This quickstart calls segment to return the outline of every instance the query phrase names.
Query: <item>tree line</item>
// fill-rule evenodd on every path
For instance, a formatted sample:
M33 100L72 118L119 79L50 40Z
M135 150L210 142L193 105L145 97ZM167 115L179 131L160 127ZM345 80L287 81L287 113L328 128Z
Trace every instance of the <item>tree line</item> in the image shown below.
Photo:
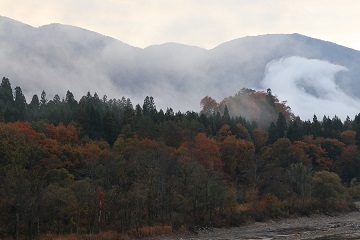
M0 213L0 238L31 239L49 234L99 234L111 231L115 234L138 237L167 232L182 228L193 229L197 226L235 226L248 222L315 212L348 211L352 209L352 199L360 197L359 177L360 173L360 115L355 116L354 120L324 117L319 121L315 114L312 121L303 121L292 114L290 108L273 96L270 89L266 92L259 92L249 89L241 89L235 96L227 98L219 104L210 97L201 99L202 112L175 112L170 108L157 110L154 97L146 97L142 105L133 106L130 99L109 99L88 93L77 101L69 90L63 100L57 95L49 101L44 90L40 96L34 95L28 104L19 86L12 89L9 79L3 78L0 87ZM232 114L237 102L241 104L248 118Z

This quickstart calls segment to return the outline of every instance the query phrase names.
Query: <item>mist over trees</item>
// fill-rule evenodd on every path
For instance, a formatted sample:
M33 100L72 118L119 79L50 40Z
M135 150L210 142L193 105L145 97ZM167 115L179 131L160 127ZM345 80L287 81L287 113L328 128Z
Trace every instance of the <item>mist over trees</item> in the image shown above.
M115 236L146 237L185 228L195 231L196 227L207 226L213 227L236 226L249 222L311 213L317 210L326 213L352 210L352 198L360 198L360 186L358 181L360 172L360 114L343 121L337 117L314 116L312 121L304 121L294 115L284 101L280 102L270 88L265 92L245 88L218 103L208 95L200 101L202 112L174 112L172 108L157 109L154 98L148 95L141 104L133 105L129 98L112 99L89 92L77 101L70 89L63 97L56 95L51 99L41 90L28 103L19 85L13 88L8 78L3 78L0 87L0 213L0 238L32 238L53 234L97 234L98 239L105 233Z
M14 85L21 85L22 91L29 101L35 93L40 94L38 89L45 90L46 94L52 98L57 94L64 94L71 85L71 91L78 100L89 91L93 94L106 95L111 99L129 96L134 103L142 105L143 99L147 96L156 96L156 105L164 109L168 107L185 112L188 110L199 111L199 98L207 95L219 101L244 87L263 91L270 88L275 92L281 101L287 100L295 113L305 120L312 119L313 114L331 116L336 115L344 121L348 114L353 117L360 107L360 86L357 81L360 77L360 52L343 46L298 34L273 34L245 37L225 42L212 49L206 49L174 43L167 43L151 46L141 49L94 32L72 26L57 24L35 27L4 17L0 17L0 72L11 79Z

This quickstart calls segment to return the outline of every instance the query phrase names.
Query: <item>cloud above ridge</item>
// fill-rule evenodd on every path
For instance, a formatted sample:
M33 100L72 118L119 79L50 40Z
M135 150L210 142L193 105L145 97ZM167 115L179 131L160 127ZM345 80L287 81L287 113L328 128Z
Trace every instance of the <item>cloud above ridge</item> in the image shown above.
M343 66L316 59L309 59L296 56L291 57L274 60L267 64L265 72L265 76L261 84L264 89L271 88L273 93L277 95L280 101L286 101L295 115L299 115L302 120L312 119L315 113L320 120L324 115L331 117L337 116L344 120L348 115L351 119L360 111L360 99L348 95L338 86L337 82L342 80L337 78L337 73L348 70Z

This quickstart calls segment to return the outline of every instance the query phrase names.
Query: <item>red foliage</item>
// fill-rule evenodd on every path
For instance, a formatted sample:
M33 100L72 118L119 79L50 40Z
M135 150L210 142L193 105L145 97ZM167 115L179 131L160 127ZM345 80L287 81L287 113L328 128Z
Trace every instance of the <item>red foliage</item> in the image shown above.
M70 124L67 126L61 123L57 126L52 125L54 124L48 124L46 129L45 129L47 136L56 140L64 144L69 143L73 144L77 142L78 140L78 130L74 124Z
M220 158L220 154L218 145L215 140L208 137L203 133L199 133L196 137L194 142L185 141L179 148L176 153L180 156L180 161L188 161L193 158L206 168L213 170L218 169L216 170L222 169L222 162Z

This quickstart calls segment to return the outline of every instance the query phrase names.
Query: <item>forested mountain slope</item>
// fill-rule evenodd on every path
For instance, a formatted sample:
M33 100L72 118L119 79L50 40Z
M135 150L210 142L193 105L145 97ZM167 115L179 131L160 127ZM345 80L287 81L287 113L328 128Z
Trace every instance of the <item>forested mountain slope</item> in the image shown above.
M220 227L237 226L255 221L261 221L322 212L327 214L354 210L352 202L360 197L360 113L353 119L342 121L338 117L317 119L316 115L310 122L293 116L286 105L278 101L270 90L266 92L244 89L218 103L210 97L202 98L202 112L175 112L170 108L163 110L157 108L153 97L146 96L142 105L133 106L131 99L107 99L88 93L77 100L69 90L63 100L57 95L49 100L43 90L40 96L34 94L30 103L26 102L20 86L13 88L9 79L3 77L0 87L0 239L57 239L58 235L63 239L123 239L145 237L185 230L196 231L201 227ZM239 103L252 118L251 123L243 117L231 117L231 110ZM267 120L270 124L256 124Z
M305 92L312 101L331 99L325 103L316 103L303 106L301 102L293 101L291 105L298 115L305 114L298 109L307 107L311 115L317 111L312 107L320 104L331 105L335 99L328 96L338 94L345 96L336 100L342 104L339 108L349 105L348 101L356 103L353 107L345 110L343 114L353 117L360 103L357 99L360 95L358 80L360 76L360 55L358 51L320 40L296 34L280 34L245 37L227 42L209 50L173 43L150 46L144 49L136 48L117 40L89 31L75 27L58 24L51 24L37 28L0 16L0 72L12 80L14 86L21 85L26 97L30 98L39 88L45 90L50 97L56 94L63 96L70 87L76 97L84 95L87 91L96 92L101 96L105 94L112 98L129 97L135 102L140 103L145 96L155 96L160 107L165 108L169 106L177 110L199 110L199 100L208 94L219 101L225 97L232 95L244 87L265 90L271 87L278 95L280 100L288 100L285 95L286 91L278 88L285 81L295 81L292 91L298 94ZM281 64L275 73L280 73L297 70L302 70L295 75L275 76L272 66ZM309 70L309 66L315 65L310 59L317 59L325 66L320 70ZM321 82L324 77L329 80L320 86L314 83ZM330 108L324 115L334 115ZM331 89L324 89L327 85L335 86ZM301 58L294 59L287 59L294 56ZM303 81L308 78L312 81Z

